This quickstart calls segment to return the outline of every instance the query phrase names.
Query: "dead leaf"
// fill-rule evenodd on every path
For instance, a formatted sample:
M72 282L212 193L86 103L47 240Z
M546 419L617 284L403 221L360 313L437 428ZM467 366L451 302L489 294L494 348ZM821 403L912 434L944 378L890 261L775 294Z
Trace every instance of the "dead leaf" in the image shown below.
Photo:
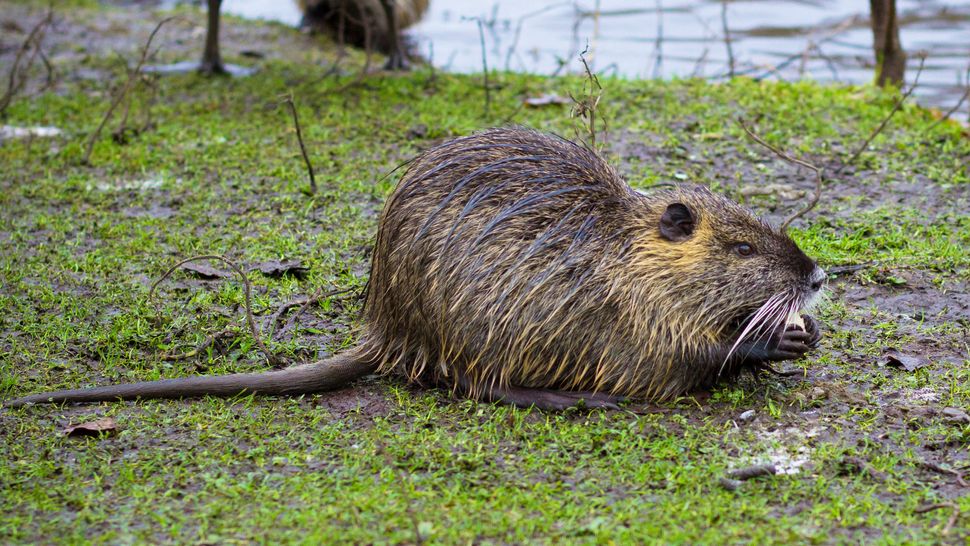
M894 350L889 350L884 353L886 360L884 365L892 367L901 368L909 372L913 372L927 365L927 360L920 356L906 355Z
M526 106L535 107L539 107L553 105L558 105L569 104L572 102L569 98L554 94L544 94L537 97L528 97L523 101Z
M93 436L110 435L117 432L117 423L112 417L106 417L75 425L70 425L64 429L64 434L70 437Z
M289 274L298 277L304 277L310 269L303 265L302 260L271 260L257 264L250 268L250 271L257 270L265 275L276 278Z
M229 278L230 274L226 272L201 263L190 262L181 265L180 268L197 276L203 279Z

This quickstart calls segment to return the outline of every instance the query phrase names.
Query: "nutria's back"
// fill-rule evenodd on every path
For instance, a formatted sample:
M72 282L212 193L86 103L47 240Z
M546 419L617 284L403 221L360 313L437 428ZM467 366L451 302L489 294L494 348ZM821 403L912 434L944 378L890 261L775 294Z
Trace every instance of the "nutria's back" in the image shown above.
M806 304L818 289L819 271L788 237L767 225L743 207L696 185L641 196L595 153L564 139L518 128L495 129L445 143L415 159L388 200L380 221L366 303L363 348L378 360L383 372L400 372L412 380L449 385L477 397L505 387L596 391L662 400L711 382L720 374L737 371L743 359L727 359L747 316L771 305L772 322Z

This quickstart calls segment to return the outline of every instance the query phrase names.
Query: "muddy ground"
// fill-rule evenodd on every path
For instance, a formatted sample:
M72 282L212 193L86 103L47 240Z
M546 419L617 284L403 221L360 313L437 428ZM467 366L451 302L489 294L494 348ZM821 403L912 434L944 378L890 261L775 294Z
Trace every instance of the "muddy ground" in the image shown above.
M818 311L827 335L810 357L780 368L801 373L790 377L756 375L664 406L635 402L614 413L514 411L457 400L450 392L421 388L394 378L370 378L339 392L293 400L191 401L112 404L0 411L5 512L12 515L0 535L10 542L49 542L65 536L87 541L288 540L306 523L244 510L234 515L219 514L214 504L272 505L263 489L222 499L202 480L210 465L182 455L207 442L224 447L222 480L254 480L293 495L280 501L298 514L326 512L296 492L305 485L326 500L324 488L370 480L353 499L384 499L398 511L371 521L366 507L329 515L321 525L325 537L409 542L423 535L445 542L595 541L626 532L629 540L716 542L703 525L719 527L736 541L964 541L970 534L969 476L970 334L970 184L966 181L970 150L958 130L931 132L931 121L913 107L853 165L837 170L892 103L892 97L872 101L873 117L820 120L834 127L788 137L827 172L822 202L793 225L798 241L830 271L828 300ZM339 99L322 89L312 111L324 119L327 107L357 108L356 124L310 129L322 173L324 195L308 205L291 135L266 137L267 97L292 84L306 90L327 81L338 56L331 43L275 25L229 20L222 41L228 59L260 68L275 91L262 94L227 82L210 94L205 80L188 78L168 85L158 108L160 133L221 110L248 119L229 130L232 148L214 147L206 160L172 138L137 137L128 147L104 143L93 167L77 166L77 150L119 76L116 53L131 60L162 13L98 8L61 16L45 44L58 76L52 87L33 79L4 123L22 125L62 121L65 136L6 143L0 240L12 251L3 261L2 396L8 398L53 387L261 369L266 365L243 326L240 293L228 281L181 272L161 286L159 317L144 297L152 283L177 256L224 251L245 266L282 258L303 260L311 273L267 278L255 272L256 317L273 350L294 363L325 356L351 344L378 213L394 178L370 184L414 154L458 133L511 120L565 133L575 126L565 110L523 111L521 98L558 83L506 77L496 90L500 114L481 120L478 82L422 72L412 76L380 75ZM745 196L745 188L771 182L807 196L815 179L739 138L729 121L746 95L696 84L653 85L647 93L630 83L615 82L613 126L601 136L605 152L637 188L667 182L702 181L778 221L803 204L805 197ZM785 478L747 488L758 517L698 508L699 517L674 508L727 493L715 484L724 469L773 462ZM546 513L511 495L503 508L445 495L451 486L434 482L440 465L500 500L516 487L554 488L556 497L573 491L579 502ZM698 472L692 482L671 468L643 478L631 466L599 467L630 448L618 428L639 426L639 440L673 439L678 455L642 454L644 468L669 461ZM192 59L202 43L198 13L186 8L162 41L156 63ZM39 8L15 3L1 14L0 72L5 73ZM335 443L325 456L293 461L289 449L312 451L323 441L303 423L322 418L317 428L374 449L363 456L401 471L402 479L364 465L346 447ZM444 93L475 115L448 122L443 103L412 114L406 93L383 88L412 83L429 103ZM108 415L120 423L123 433L80 441L59 436L65 425ZM536 519L466 528L459 515L472 507L485 511L520 510ZM653 505L684 527L683 535L635 534ZM280 304L332 289L350 290L309 307L287 326L292 310L270 325ZM158 520L127 510L150 505L132 484L155 482L150 495L161 495ZM646 125L634 111L650 100L665 104L663 127ZM488 472L481 471L463 440L470 427L488 454ZM170 515L184 505L215 518L214 529ZM166 360L159 355L188 351L223 331L198 357ZM363 58L353 52L342 64L352 79ZM560 449L535 449L533 441L546 437L563 442ZM177 103L209 100L196 114L181 112ZM435 510L436 497L454 501L456 515ZM130 461L138 481L113 468L113 461ZM676 105L710 100L710 109L676 111ZM841 496L873 501L833 509ZM415 489L410 496L388 486L399 478ZM582 510L583 500L594 500L603 521ZM268 521L279 521L281 535L262 534ZM233 163L246 141L262 142ZM65 111L40 111L31 104L60 105ZM544 456L532 468L524 463L534 452ZM64 483L81 489L51 495ZM157 468L145 462L160 455L165 463ZM439 453L419 443L432 437ZM89 462L104 456L108 471ZM711 118L728 120L714 132Z

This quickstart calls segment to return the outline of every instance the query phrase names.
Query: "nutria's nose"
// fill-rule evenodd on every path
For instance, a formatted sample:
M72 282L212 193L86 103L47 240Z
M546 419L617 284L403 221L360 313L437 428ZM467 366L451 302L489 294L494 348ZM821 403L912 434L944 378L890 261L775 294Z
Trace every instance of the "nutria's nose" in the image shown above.
M827 277L826 272L816 265L810 276L810 286L811 290L817 292L821 289Z

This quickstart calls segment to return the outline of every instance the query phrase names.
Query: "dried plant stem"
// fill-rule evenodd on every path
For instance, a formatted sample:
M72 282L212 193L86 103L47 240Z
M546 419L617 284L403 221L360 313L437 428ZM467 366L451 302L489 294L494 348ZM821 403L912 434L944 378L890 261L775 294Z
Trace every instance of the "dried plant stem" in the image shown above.
M592 71L585 56L588 51L588 44L587 48L579 54L580 59L584 67L586 78L584 89L587 93L580 100L570 94L570 98L574 101L573 115L586 120L586 130L588 138L587 147L591 150L595 151L596 147L596 116L599 103L602 97L603 89L597 77Z
M965 91L955 105L952 107L939 118L926 128L924 132L929 132L938 125L949 119L953 114L957 112L970 95L970 66L968 66L965 75Z
M151 285L148 296L151 301L153 297L157 286L166 279L178 268L187 263L202 260L217 260L221 261L233 269L243 282L244 288L246 320L255 343L264 354L271 365L276 366L285 363L283 359L270 352L263 342L256 327L252 311L251 283L245 272L231 260L221 255L198 255L181 260L172 266L158 279Z
M951 510L951 515L942 531L943 536L948 535L954 526L961 513L960 507L956 504L952 502L942 502L933 504L923 505L914 509L914 512L920 514L940 509L947 508Z
M317 186L313 167L309 158L302 135L301 127L296 108L292 91L282 99L289 107L293 121L301 153L304 160L309 177L310 183L310 190L311 194L317 193Z
M918 84L919 78L923 69L926 57L926 53L922 52L919 54L920 62L913 83L896 101L891 111L882 121L869 136L855 151L850 157L835 173L840 174L845 168L855 162L862 153L867 149L869 145L883 130L895 114L912 94Z
M486 118L490 117L491 102L489 76L486 51L483 21L480 17L475 17L474 20L476 21L479 34L482 61L483 75L483 86L485 95L484 112L485 119Z
M15 96L27 81L27 73L39 54L47 69L48 86L51 82L53 69L46 56L41 50L41 42L47 29L53 22L53 9L50 8L44 18L39 21L28 34L15 55L14 61L9 72L7 89L0 98L0 113L3 113L10 104ZM21 66L25 56L32 51L25 64Z
M734 58L727 18L727 8L729 0L721 0L721 18L723 37L724 42L728 59L728 77L732 79L735 75L735 60Z
M122 100L126 97L133 87L147 59L152 42L159 31L166 23L179 18L178 16L172 16L162 20L155 26L142 50L140 57L134 69L127 71L127 80L113 99L109 107L95 131L91 133L87 141L85 153L81 160L82 164L90 165L90 157L95 143L104 127Z
M815 189L811 200L805 207L792 215L781 224L781 228L785 229L796 219L802 216L814 208L817 204L820 198L823 184L823 174L821 169L812 163L793 156L768 143L752 131L742 119L738 119L738 123L749 137L756 142L769 150L785 161L789 163L809 169L814 172L816 179Z

